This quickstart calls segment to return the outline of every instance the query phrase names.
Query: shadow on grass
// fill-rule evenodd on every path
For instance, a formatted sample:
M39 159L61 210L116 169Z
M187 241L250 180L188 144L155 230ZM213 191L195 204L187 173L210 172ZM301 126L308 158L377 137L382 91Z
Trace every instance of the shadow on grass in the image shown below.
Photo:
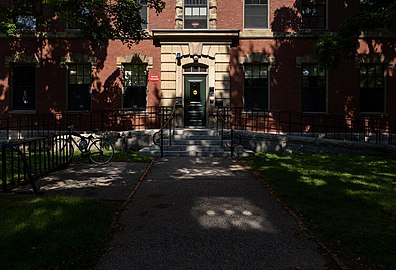
M396 228L395 224L396 216L396 159L387 157L375 156L368 156L305 154L286 155L268 154L261 153L247 160L251 166L262 173L268 183L276 193L288 206L301 214L307 225L317 233L336 250L341 249L340 243L353 248L358 253L363 254L373 262L391 268L396 266Z
M94 263L97 255L108 230L116 205L102 202L73 197L22 198L18 200L11 198L0 198L0 244L0 259L3 269L89 269Z

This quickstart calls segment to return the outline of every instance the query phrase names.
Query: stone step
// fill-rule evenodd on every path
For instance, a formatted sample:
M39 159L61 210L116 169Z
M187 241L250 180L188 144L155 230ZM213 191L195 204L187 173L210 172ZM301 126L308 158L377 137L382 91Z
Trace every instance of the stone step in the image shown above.
M164 156L181 157L195 156L202 157L230 157L230 152L228 151L175 151L165 151L164 149ZM151 150L143 149L139 152L144 155L157 156L157 157L161 156L161 154L160 149ZM240 152L235 150L234 155L238 157L243 157L250 156L252 153L245 151Z
M175 156L186 157L191 156L214 157L229 157L231 153L230 144L231 144L230 140L223 140L223 147L221 144L221 137L216 130L212 129L175 129L172 138L172 145L169 147L169 140L167 136L165 136L163 150L164 156ZM160 146L152 144L140 150L141 154L156 156L161 156ZM244 150L242 146L237 146L234 150L234 155L239 157L251 155L254 152ZM159 142L159 138L157 136L157 142Z
M173 134L176 135L182 135L189 136L187 135L200 136L205 136L203 135L210 136L217 136L219 135L217 130L213 129L175 129Z
M216 145L220 146L221 144L221 139L205 140L187 140L189 139L178 140L173 138L172 141L172 145L204 145L202 146ZM169 144L169 140L167 139L164 140L164 145L168 145ZM225 140L224 139L223 144L227 143L229 142Z
M221 136L215 135L204 135L190 134L186 133L188 134L177 134L173 135L173 139L176 140L221 140Z

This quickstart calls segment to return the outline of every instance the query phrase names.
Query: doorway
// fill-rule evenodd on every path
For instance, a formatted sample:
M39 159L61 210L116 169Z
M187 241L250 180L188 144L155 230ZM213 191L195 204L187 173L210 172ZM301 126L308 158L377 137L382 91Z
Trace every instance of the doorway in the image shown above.
M184 117L185 127L202 127L206 126L206 75L185 75L185 79L184 110Z

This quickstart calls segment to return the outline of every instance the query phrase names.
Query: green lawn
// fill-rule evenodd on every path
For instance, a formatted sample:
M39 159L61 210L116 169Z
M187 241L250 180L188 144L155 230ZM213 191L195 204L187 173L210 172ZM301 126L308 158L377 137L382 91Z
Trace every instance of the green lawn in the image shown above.
M0 197L0 255L1 269L89 269L95 262L96 258L104 244L114 212L119 207L114 204L74 197L54 197L32 198Z
M272 187L277 196L283 200L292 210L301 214L305 224L335 252L347 247L378 265L383 265L385 269L396 269L396 158L383 156L304 154L285 155L260 153L255 156L245 160L252 168L262 173L266 182Z

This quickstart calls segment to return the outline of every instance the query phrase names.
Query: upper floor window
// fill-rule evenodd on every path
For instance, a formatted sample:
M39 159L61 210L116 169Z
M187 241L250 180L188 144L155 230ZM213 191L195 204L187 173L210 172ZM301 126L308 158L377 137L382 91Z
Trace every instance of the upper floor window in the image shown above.
M37 20L36 16L39 10L40 6L39 2L34 0L15 0L13 1L13 5L15 12L14 20L16 27L16 29L21 30L35 30L37 26Z
M91 64L69 64L68 67L68 110L73 111L87 111L91 110L91 85L92 81L91 72Z
M35 96L36 68L34 65L14 65L12 71L12 110L35 110Z
M208 20L207 16L208 10L208 5L207 0L185 0L184 3L184 28L187 29L207 29L208 25Z
M123 69L123 83L124 87L123 94L123 108L144 109L146 108L147 96L147 64L124 64Z
M326 5L326 0L302 0L302 7L301 11L302 19L302 27L305 29L322 29L326 28L326 14L327 10Z
M302 108L303 112L326 112L326 70L318 65L316 64L302 64Z
M147 29L148 17L148 11L147 4L147 0L138 0L138 3L141 5L140 14L142 21L143 21L141 25L142 29Z
M360 67L360 112L375 113L383 113L385 110L385 70L383 64L361 64Z
M245 0L244 24L244 28L268 28L268 0Z
M268 110L269 92L269 64L245 64L244 67L245 71L244 84L244 105L245 109L249 110L251 109Z

